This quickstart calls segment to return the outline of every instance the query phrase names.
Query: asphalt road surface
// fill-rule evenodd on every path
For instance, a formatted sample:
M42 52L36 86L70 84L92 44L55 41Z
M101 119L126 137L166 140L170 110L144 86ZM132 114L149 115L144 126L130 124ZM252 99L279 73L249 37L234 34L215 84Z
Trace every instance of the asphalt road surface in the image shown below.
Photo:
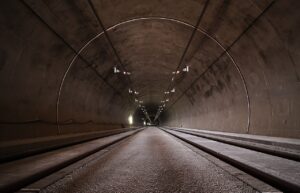
M154 127L143 130L114 148L103 156L89 164L44 189L42 192L47 193L59 192L74 193L117 192L127 193L158 192L164 193L179 192L216 193L245 193L256 192L253 188L231 175L195 152L173 137L165 132Z

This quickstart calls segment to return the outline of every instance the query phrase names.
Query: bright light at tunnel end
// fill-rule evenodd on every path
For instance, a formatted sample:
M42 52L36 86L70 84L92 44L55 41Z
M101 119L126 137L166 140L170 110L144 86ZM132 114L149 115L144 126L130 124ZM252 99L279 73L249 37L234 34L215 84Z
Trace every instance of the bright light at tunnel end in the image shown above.
M132 125L133 123L133 116L131 115L129 115L128 120L129 125Z

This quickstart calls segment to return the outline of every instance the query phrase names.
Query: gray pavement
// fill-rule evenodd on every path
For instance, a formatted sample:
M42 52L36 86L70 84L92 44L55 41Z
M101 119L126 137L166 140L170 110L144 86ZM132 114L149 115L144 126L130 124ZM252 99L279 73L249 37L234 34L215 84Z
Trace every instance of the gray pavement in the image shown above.
M271 155L247 149L235 146L204 138L176 131L170 130L166 130L170 133L198 147L207 151L220 158L225 160L236 164L251 172L253 172L269 181L282 187L290 192L299 192L300 188L300 162L295 161Z
M220 193L249 193L256 192L253 188L243 182L217 166L178 141L172 136L156 128L152 127L144 130L135 135L126 141L121 145L113 149L104 156L74 172L71 174L42 190L43 193L63 192L70 193L119 192L129 193L142 192L177 192Z

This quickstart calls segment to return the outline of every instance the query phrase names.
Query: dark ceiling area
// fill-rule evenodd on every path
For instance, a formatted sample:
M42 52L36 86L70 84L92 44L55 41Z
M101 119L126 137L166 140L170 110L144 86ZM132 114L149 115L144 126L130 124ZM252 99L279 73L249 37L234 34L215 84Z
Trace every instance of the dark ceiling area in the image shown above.
M132 126L142 126L144 121L161 125L229 132L285 137L300 138L300 36L300 0L226 0L222 1L202 0L125 0L11 0L1 2L0 11L0 94L0 140L9 140L114 129L130 126L129 116L133 116Z

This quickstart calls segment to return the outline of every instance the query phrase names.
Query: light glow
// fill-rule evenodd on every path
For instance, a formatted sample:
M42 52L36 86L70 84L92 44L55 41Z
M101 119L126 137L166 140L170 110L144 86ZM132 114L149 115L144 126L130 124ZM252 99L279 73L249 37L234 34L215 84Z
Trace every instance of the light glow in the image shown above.
M133 119L132 115L129 115L128 120L129 124L132 125L133 123Z

